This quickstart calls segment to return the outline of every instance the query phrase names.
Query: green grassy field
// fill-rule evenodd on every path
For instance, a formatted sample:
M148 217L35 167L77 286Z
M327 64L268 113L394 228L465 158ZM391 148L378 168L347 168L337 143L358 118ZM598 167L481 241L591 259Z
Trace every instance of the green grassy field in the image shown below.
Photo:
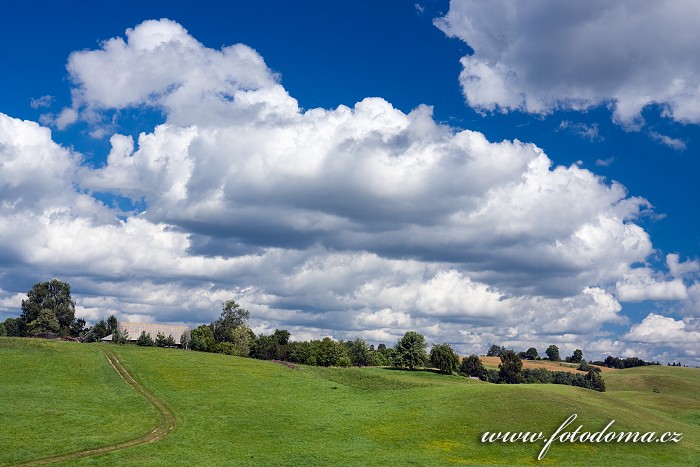
M178 426L171 435L159 441L85 459L73 460L67 464L148 465L447 465L451 464L504 465L700 465L700 369L659 367L624 370L605 375L609 391L604 393L560 385L496 385L424 371L410 372L387 369L289 368L278 364L228 356L176 350L109 345L133 377L166 404L178 418ZM91 443L112 443L142 434L157 424L157 412L136 396L109 365L99 345L0 339L2 438L0 465L82 448ZM584 426L583 431L597 431L614 419L613 431L675 431L684 434L680 443L553 443L543 461L536 460L544 442L481 444L480 437L486 431L542 431L547 437L573 413L579 414L574 426ZM60 396L48 397L37 386L48 387L53 394L67 393L76 404L59 404ZM85 375L79 384L71 384L75 377L63 377L61 373ZM85 421L80 415L88 408L96 410L92 419ZM55 416L43 417L39 414L52 410ZM35 376L28 365L44 375Z
M139 436L157 423L157 411L124 383L107 361L103 352L95 346L32 339L0 338L0 465L13 464L41 457L98 447Z

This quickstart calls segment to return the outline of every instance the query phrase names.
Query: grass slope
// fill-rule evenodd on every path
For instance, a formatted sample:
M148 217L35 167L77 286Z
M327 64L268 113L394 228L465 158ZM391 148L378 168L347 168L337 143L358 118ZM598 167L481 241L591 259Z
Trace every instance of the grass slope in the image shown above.
M671 419L685 422L695 426L700 426L700 369L679 367L647 366L618 371L611 375L605 375L606 383L612 396L618 399L655 412ZM700 458L696 464L700 465Z
M177 431L159 442L78 461L77 464L136 465L316 465L323 464L382 465L511 464L524 465L697 465L700 460L700 410L693 396L700 383L700 370L656 367L658 373L644 374L645 368L609 373L608 393L554 385L496 385L428 372L408 372L376 368L363 369L311 368L291 369L279 364L226 356L164 349L110 346L125 366L142 385L162 399L179 418ZM544 461L536 461L543 442L532 444L481 444L480 439L484 431L542 431L547 437L572 413L579 414L574 428L582 423L584 430L597 431L614 419L613 431L681 431L685 438L678 444L587 443L554 443ZM667 385L658 394L652 391L659 375ZM80 352L91 352L95 345L76 346Z
M11 338L0 338L0 412L2 419L0 426L0 465L13 464L44 457L98 447L136 437L152 429L157 424L157 412L141 397L125 384L109 364L99 347L66 342Z

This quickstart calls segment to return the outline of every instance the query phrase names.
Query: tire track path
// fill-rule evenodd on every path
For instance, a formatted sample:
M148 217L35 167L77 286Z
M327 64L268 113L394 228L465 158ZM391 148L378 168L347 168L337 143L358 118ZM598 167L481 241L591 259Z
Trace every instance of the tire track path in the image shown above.
M160 415L158 424L152 431L133 439L102 447L79 451L67 454L48 457L30 461L17 465L22 466L36 466L69 461L98 455L158 441L172 433L177 428L177 419L173 412L166 406L164 402L142 386L131 376L111 349L101 347L112 367L123 380L157 409Z

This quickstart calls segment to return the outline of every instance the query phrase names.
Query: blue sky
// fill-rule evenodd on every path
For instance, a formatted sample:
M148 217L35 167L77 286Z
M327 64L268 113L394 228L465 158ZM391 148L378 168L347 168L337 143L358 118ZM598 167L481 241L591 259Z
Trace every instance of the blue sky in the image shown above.
M234 297L251 310L257 333L285 327L298 339L328 335L390 343L407 329L418 329L433 342L450 342L463 353L483 351L491 342L521 348L557 343L565 353L579 347L592 356L627 355L700 364L700 284L700 226L695 201L700 199L698 143L700 64L695 56L691 6L663 2L567 5L462 2L273 2L263 11L253 3L121 2L118 8L89 2L18 2L6 8L0 22L0 55L4 59L0 95L3 210L0 214L0 314L15 316L22 296L35 282L55 276L72 283L80 315L94 321L114 312L123 319L199 323L215 319L220 301Z

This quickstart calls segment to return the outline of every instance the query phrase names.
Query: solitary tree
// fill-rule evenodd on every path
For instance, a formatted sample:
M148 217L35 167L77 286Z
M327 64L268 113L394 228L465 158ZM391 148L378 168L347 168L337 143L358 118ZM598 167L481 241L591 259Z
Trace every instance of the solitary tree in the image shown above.
M499 356L504 352L506 351L506 348L502 346L499 346L495 344L493 344L489 349L487 352L486 356L491 356L489 357L495 356Z
M222 312L220 318L213 323L212 323L215 341L218 342L231 342L232 336L232 331L237 327L246 325L250 317L249 311L243 308L233 300L229 300L222 303Z
M530 347L526 352L525 358L529 360L535 360L539 357L537 349L533 347Z
M352 365L360 367L367 366L370 364L372 355L369 347L367 343L364 339L358 337L349 345L349 355Z
M127 343L129 338L128 330L120 331L119 329L115 329L112 335L112 342L116 344L123 345Z
M583 359L583 354L581 350L580 349L576 349L568 360L569 362L576 363L580 363Z
M481 361L478 356L474 355L470 355L469 357L465 357L462 361L459 370L462 374L473 377L478 377L479 379L486 380L486 369Z
M166 345L166 337L162 332L158 332L156 336L155 342L156 346L161 347L165 347Z
M559 352L559 348L555 345L550 345L545 352L549 359L549 360L554 361L559 361L561 360Z
M186 330L182 334L180 338L180 344L182 348L186 350L190 348L191 339L190 338L190 332Z
M591 370L589 370L585 378L588 384L589 388L601 392L605 392L605 384L604 380L598 372Z
M424 365L428 359L425 349L426 345L424 336L414 331L408 331L397 343L394 348L393 362L395 366L408 369L413 370L417 367Z
M513 350L507 350L500 355L501 363L499 366L499 375L501 380L508 384L516 384L524 382L522 371L522 361Z
M165 338L164 342L164 346L167 347L174 347L175 345L175 340L171 333Z
M113 333L117 330L118 324L117 318L113 315L110 315L107 320L106 322L107 328L108 333Z
M434 344L431 349L430 354L430 361L433 366L446 374L451 374L457 370L459 363L459 357L453 350L449 344Z
M138 346L154 346L154 342L152 338L149 334L144 331L143 330L141 334L138 338L136 342Z
M23 300L21 305L22 311L20 318L26 326L35 321L39 318L42 311L47 310L52 313L58 323L58 328L56 332L65 335L70 334L70 329L75 317L75 303L71 297L69 284L53 278L51 281L46 282L36 283L27 294L27 299ZM47 323L48 315L44 314L44 316L40 322L46 323L51 327L53 323ZM36 327L29 331L36 332ZM39 325L38 321L35 325Z

